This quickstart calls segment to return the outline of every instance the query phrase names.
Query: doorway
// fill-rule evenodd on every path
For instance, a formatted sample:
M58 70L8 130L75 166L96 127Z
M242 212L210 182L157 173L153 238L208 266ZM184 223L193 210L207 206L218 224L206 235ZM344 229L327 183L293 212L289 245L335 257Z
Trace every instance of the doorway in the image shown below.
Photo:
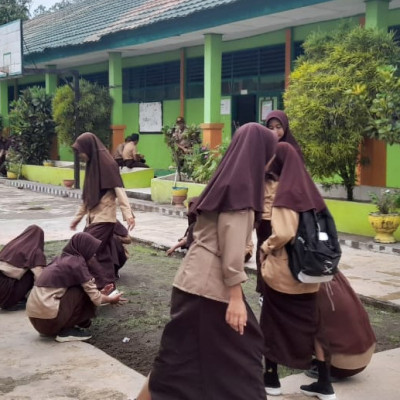
M236 130L239 126L243 125L249 122L256 122L256 95L238 95L232 97L232 136Z

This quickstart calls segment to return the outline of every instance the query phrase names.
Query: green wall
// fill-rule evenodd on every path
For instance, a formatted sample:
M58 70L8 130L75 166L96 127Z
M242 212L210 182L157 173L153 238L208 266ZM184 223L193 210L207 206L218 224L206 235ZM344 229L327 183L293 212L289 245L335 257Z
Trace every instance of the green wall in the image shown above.
M400 173L399 175L400 167L400 145L387 145L387 152L386 175L386 186L391 187L400 188Z

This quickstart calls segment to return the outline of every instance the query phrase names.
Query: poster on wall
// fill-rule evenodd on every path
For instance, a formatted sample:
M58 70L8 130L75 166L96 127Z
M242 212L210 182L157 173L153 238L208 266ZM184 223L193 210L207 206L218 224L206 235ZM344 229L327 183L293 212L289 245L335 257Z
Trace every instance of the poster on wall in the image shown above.
M160 133L162 128L162 102L150 102L148 103L139 103L139 125L140 133Z

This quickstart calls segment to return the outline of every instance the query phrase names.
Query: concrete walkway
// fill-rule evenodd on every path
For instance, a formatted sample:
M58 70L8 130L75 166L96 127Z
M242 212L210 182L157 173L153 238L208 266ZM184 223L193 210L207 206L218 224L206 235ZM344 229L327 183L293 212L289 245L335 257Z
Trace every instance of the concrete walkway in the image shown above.
M95 399L125 400L134 398L145 378L89 344L80 342L61 344L38 336L29 323L23 311L13 312L0 311L0 398L9 400L74 399L84 400ZM0 244L5 244L30 224L37 224L45 230L45 241L68 239L74 234L67 228L79 203L79 194L67 198L62 191L57 194L39 193L7 186L5 180L0 180ZM357 293L371 300L400 309L400 258L397 251L399 245L382 247L382 252L356 249L350 246L369 248L364 238L342 236L343 252L340 268L351 282ZM338 400L398 400L400 391L400 348L376 354L366 371L347 381L334 384ZM160 207L142 200L130 199L135 212L137 225L132 234L134 238L163 248L171 246L185 231L187 223L182 210L171 207ZM306 399L299 391L299 385L312 381L304 375L300 374L282 379L283 396L277 396L276 400L297 399ZM254 259L248 264L248 268L256 268Z

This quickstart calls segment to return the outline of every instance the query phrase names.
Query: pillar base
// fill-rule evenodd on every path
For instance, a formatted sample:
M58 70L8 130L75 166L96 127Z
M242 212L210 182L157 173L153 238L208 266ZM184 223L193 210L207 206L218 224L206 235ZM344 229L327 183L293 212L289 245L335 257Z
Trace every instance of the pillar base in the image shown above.
M204 123L199 125L203 132L203 137L202 144L207 147L211 149L215 148L221 144L222 144L222 130L225 124L221 123Z
M114 154L116 150L117 146L125 141L124 133L126 128L126 125L111 125L110 127L113 131L112 135L111 148L111 154Z

